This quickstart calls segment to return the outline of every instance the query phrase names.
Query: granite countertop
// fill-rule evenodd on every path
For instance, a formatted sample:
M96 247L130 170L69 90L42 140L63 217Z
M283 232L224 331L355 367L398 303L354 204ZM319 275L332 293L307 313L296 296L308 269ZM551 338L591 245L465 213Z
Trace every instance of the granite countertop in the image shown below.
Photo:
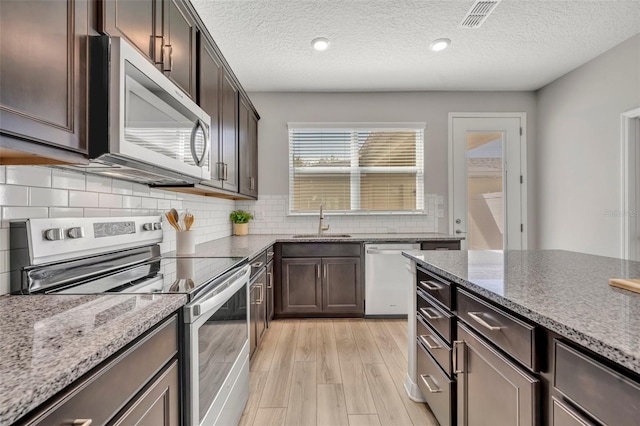
M640 374L640 294L612 287L608 283L608 278L640 278L640 263L612 258L558 250L526 250L522 251L454 251L446 252L424 251L404 252L406 256L429 270L448 278L460 285L517 313L530 320L635 372Z
M94 295L88 296L45 295L41 296L0 296L0 334L2 338L2 350L0 354L0 425L8 425L33 410L172 313L186 303L186 295Z
M277 242L356 242L360 243L367 242L405 242L428 241L440 241L463 240L463 237L440 233L395 234L353 234L349 237L339 237L331 236L300 238L295 238L290 234L255 234L243 236L231 236L196 245L195 254L188 256L195 257L215 256L222 257L245 257L250 258L259 254L270 246ZM175 255L175 252L165 254L169 256Z

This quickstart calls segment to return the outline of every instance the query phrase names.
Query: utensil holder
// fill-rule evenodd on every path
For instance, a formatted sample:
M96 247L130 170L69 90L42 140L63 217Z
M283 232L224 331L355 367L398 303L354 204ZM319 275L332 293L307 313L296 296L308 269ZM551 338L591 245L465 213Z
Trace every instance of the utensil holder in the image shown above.
M177 241L176 246L176 251L177 255L186 255L195 253L195 243L196 233L193 231L183 231L179 232L176 232L176 237Z

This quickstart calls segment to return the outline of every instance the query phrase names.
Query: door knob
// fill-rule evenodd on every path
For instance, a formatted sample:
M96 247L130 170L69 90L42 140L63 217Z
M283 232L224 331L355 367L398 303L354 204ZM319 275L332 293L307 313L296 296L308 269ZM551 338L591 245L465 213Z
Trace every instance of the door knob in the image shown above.
M455 232L457 234L464 234L467 233L459 229L456 229Z

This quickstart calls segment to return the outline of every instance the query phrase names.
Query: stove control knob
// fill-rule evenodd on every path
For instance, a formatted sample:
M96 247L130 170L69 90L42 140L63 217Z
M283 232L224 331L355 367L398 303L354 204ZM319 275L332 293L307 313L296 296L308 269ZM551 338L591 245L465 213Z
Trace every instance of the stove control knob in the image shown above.
M64 239L64 230L61 228L52 228L44 231L44 239L49 241L53 241L60 240Z
M142 225L142 229L145 231L152 231L154 228L154 224L152 223L145 223Z
M153 223L153 229L156 230L161 230L162 228L162 223L160 222L156 223Z
M85 235L83 227L73 227L69 229L68 229L67 233L68 237L73 239L84 238Z

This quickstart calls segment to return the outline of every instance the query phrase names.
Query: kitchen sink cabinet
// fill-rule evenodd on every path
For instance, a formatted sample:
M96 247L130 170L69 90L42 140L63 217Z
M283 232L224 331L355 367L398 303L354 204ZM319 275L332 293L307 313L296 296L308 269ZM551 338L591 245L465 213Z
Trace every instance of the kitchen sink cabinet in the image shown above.
M361 271L361 245L357 243L335 243L286 243L277 245L276 252L280 257L280 273L276 274L275 315L279 317L332 317L341 316L356 317L364 315L364 301Z
M141 337L113 357L79 380L19 423L30 426L37 426L72 424L77 425L88 424L101 425L105 424L120 425L138 424L145 425L165 425L176 426L180 424L180 404L178 362L178 352L179 348L177 315L174 315Z
M51 164L64 162L87 163L87 91L88 69L85 65L88 53L88 35L96 34L93 24L92 15L95 3L85 0L55 1L45 0L31 1L3 1L1 6L0 25L0 164Z
M282 260L282 278L281 285L282 301L281 312L284 314L313 314L322 312L323 307L322 300L322 281L321 276L322 258L288 258Z
M239 103L239 117L238 134L239 144L239 192L250 197L257 197L258 193L258 165L257 152L258 148L257 143L257 124L258 118L250 107L248 101L244 96L240 96Z
M322 258L322 265L323 274L322 285L322 306L323 312L360 312L364 310L364 305L360 273L361 269L360 264L360 259L353 257L345 257L343 258Z
M195 99L196 95L196 39L198 30L194 19L187 7L185 2L181 0L100 0L102 19L99 19L100 30L109 35L122 37L135 47L150 61L157 65L160 70L189 96Z

